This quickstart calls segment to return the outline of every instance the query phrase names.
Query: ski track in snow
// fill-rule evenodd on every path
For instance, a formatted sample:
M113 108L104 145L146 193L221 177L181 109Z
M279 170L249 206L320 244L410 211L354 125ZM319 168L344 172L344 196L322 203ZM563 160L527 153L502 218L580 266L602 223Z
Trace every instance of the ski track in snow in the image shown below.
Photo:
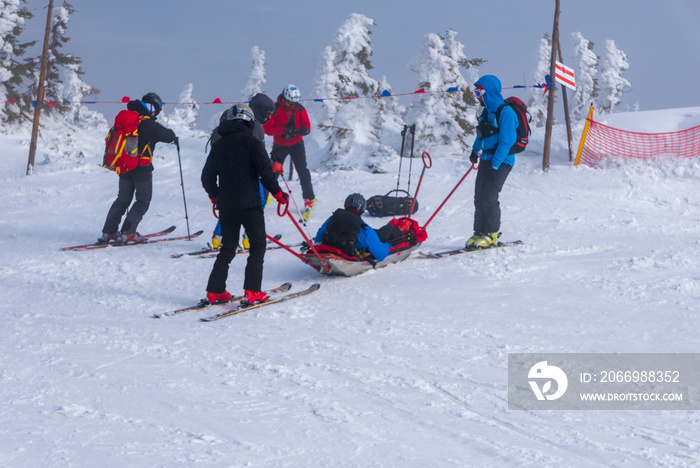
M198 240L86 252L59 252L60 247L95 240L116 192L116 176L98 167L98 156L38 164L33 177L24 177L25 141L2 136L8 157L1 159L3 215L0 222L0 278L4 324L0 337L0 467L33 466L628 466L690 467L700 465L699 413L678 411L511 411L507 409L507 356L515 352L698 352L698 339L700 176L698 161L610 162L596 169L570 166L564 144L555 145L550 171L541 172L542 129L537 129L529 149L521 155L501 195L504 240L522 239L525 245L434 260L413 258L351 278L323 277L282 250L266 254L264 287L292 281L294 291L320 281L321 289L313 295L209 323L197 321L213 309L155 320L151 315L193 304L203 295L212 260L168 256L204 246L216 222L199 181L205 138L181 141L190 230L206 230ZM156 153L153 202L140 227L142 234L178 224L174 236L187 234L176 151L163 144ZM319 202L308 227L311 235L350 193L383 194L396 185L396 173L378 174L357 171L317 172L312 175ZM474 175L470 175L428 227L429 238L420 249L436 251L459 247L471 233ZM436 153L421 188L418 220L424 223L469 167L463 158ZM291 224L268 209L267 229L289 243L302 240ZM240 293L245 255L233 260L228 283L231 293ZM301 198L297 180L289 182L294 197ZM364 218L378 228L389 219ZM98 138L85 139L99 155ZM421 172L414 166L412 192ZM690 114L700 123L700 108Z

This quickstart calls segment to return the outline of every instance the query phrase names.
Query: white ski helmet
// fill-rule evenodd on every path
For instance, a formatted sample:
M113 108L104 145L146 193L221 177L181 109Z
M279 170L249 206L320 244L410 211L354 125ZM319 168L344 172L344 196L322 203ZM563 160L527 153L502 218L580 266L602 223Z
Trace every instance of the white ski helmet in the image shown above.
M242 120L250 122L254 122L254 114L251 108L244 104L236 104L229 109L226 115L226 120Z
M293 102L298 102L300 99L300 92L298 88L294 85L290 84L284 89L283 94L284 98L288 101Z

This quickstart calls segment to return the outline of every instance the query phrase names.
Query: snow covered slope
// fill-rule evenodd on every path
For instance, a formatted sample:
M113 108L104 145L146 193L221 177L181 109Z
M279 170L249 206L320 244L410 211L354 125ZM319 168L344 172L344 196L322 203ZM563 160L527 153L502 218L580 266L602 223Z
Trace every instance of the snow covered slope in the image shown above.
M207 231L199 240L87 252L60 252L59 247L96 240L117 188L117 177L100 167L100 132L76 136L87 157L76 159L56 157L26 178L27 136L1 137L0 291L3 323L0 334L0 467L57 466L358 466L398 467L475 466L696 466L700 464L699 413L680 411L509 411L507 403L507 356L517 352L700 352L698 301L700 294L700 162L693 160L611 162L600 168L571 167L562 127L555 127L551 170L541 172L542 131L537 129L529 149L521 155L502 192L503 238L524 240L524 246L434 260L413 259L351 278L325 278L285 251L268 252L263 285L268 288L290 280L298 289L320 281L321 291L305 298L205 324L198 312L156 320L151 315L192 304L202 297L213 259L169 258L169 254L203 247L215 223L208 200L199 183L206 137L194 135L180 143L190 229ZM177 223L176 235L187 234L177 156L172 145L159 145L155 162L153 203L138 230L148 233ZM312 234L351 191L373 196L396 187L396 173L314 172L313 179L319 201L308 227ZM473 178L471 174L427 229L430 236L421 250L440 250L460 246L471 233ZM417 220L424 223L468 168L465 158L436 152L422 185ZM700 124L700 107L607 116L608 124L636 131L670 131ZM267 229L289 243L302 240L290 222L268 209ZM241 293L245 256L233 260L228 286L231 293ZM421 163L415 162L411 191L415 190ZM300 200L298 181L293 180L291 194ZM376 228L388 219L365 218Z

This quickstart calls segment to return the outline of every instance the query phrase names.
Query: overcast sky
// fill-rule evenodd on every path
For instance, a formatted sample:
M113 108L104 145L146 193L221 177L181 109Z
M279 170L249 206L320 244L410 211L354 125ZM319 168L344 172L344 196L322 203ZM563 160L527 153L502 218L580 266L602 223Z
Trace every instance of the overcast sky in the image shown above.
M417 90L417 76L407 66L420 52L425 34L455 30L468 58L486 58L479 75L497 74L505 86L532 84L540 38L552 33L555 0L497 0L485 1L457 0L354 0L347 3L305 0L288 1L186 0L122 0L115 2L92 0L70 0L75 9L66 35L72 39L63 50L83 58L84 81L101 90L98 101L119 101L123 95L135 98L153 90L167 102L175 102L188 83L193 83L195 100L203 104L219 97L225 101L239 101L251 66L251 47L258 44L266 53L268 83L265 90L274 99L288 82L300 87L303 99L314 98L312 90L320 53L332 40L339 26L353 13L362 13L377 22L372 31L374 79L385 77L397 93ZM605 39L612 39L628 56L631 68L625 75L632 85L621 106L628 110L638 103L640 110L698 106L696 84L700 62L700 0L561 0L560 33L565 62L573 65L571 33L578 31L595 43L594 53L603 56ZM41 42L48 0L28 0L27 5L35 15L26 31ZM202 106L201 117L220 113L224 107ZM97 109L108 114L119 104ZM412 97L404 97L402 103L408 105ZM511 94L525 94L517 90Z

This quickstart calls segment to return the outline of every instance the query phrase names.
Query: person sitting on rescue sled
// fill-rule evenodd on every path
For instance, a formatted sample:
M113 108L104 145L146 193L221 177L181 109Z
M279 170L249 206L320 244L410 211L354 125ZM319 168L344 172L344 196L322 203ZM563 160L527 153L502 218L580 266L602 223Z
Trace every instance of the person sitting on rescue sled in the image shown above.
M359 250L368 250L378 262L384 260L390 253L391 244L380 240L377 232L363 221L361 217L366 208L366 201L361 194L353 193L346 198L343 209L337 209L324 223L319 229L315 238L315 242L337 249L348 257L356 257Z
M361 216L366 208L366 201L360 193L353 193L346 198L343 209L336 210L319 229L315 238L315 243L335 248L348 257L356 257L359 251L368 251L378 263L384 260L393 250L415 245L417 241L413 231L417 229L424 233L418 226L416 222L407 218L393 219L386 225L376 231L362 220Z

